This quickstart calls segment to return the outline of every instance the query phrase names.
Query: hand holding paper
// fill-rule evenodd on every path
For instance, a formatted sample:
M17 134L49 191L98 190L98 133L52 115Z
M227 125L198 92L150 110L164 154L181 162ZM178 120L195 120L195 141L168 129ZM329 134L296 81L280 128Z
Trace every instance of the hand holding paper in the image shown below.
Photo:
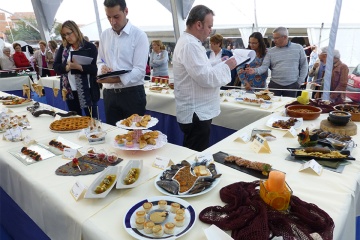
M237 64L237 66L244 64L246 64L250 63L254 60L256 56L256 52L254 50L244 49L235 49L233 52L233 56L236 60Z

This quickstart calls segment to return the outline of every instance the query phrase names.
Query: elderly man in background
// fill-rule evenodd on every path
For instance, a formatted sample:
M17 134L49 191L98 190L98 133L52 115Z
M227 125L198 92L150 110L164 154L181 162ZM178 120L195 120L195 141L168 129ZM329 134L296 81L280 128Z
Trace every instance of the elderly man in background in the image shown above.
M3 55L0 59L0 65L2 70L10 70L16 68L13 58L11 55L11 52L9 47L4 47L3 50Z
M173 58L174 88L175 89L176 111L177 120L184 135L183 145L191 149L198 151L203 151L208 147L210 138L210 131L212 119L220 114L220 87L225 85L231 81L231 70L236 67L236 60L232 58L213 66L207 56L206 51L202 44L212 32L214 11L203 5L197 5L190 12L186 24L186 30L179 39L175 47Z
M343 91L341 92L330 92L330 101L336 104L340 104L344 102L346 97L345 91L347 86L349 70L348 66L340 61L340 52L334 48L333 57L333 66L331 78L330 91ZM325 72L325 67L320 70L321 64L315 63L313 68L311 72L314 71L314 74L318 73L322 71L321 89L323 89L324 85L323 77ZM328 50L328 46L321 49L322 52L319 56L320 61L326 64L326 59ZM320 97L318 92L315 97Z
M296 97L297 91L305 80L308 72L308 65L306 56L302 46L298 44L290 42L288 38L288 30L284 27L278 27L273 32L273 36L275 47L269 49L265 57L261 66L257 68L247 68L246 71L249 74L261 74L265 72L269 69L271 70L271 78L267 88L276 89L280 90L272 90L276 96L281 96ZM292 88L296 91L291 91Z

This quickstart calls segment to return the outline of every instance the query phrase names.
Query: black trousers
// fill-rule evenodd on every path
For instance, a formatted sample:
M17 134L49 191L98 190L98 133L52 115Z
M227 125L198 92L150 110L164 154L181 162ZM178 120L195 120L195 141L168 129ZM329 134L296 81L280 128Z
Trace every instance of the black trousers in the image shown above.
M98 117L98 110L97 103L93 103L93 105L86 108L82 109L80 105L80 101L79 100L77 91L72 91L74 98L73 100L66 100L67 105L69 109L69 111L73 111L77 112L78 115L83 116L83 114L82 110L84 110L85 116L90 116L90 112L92 113L92 117L97 119Z
M184 134L183 146L188 148L199 152L203 151L209 147L210 137L210 132L212 120L213 119L201 121L198 117L196 113L194 113L193 116L192 123L188 124L183 124L179 123L180 128L181 130Z
M293 91L279 90L273 90L270 88L279 89L300 89L300 87L298 83L296 82L289 85L285 86L280 85L272 81L270 81L268 85L268 89L269 88L271 92L274 92L274 95L277 96L282 96L291 97L295 98L297 95L297 91Z
M136 86L119 89L103 89L104 105L106 119L106 123L113 125L117 125L115 123L130 116L133 114L138 114L141 116L145 114L146 101L146 97L145 90L143 85Z

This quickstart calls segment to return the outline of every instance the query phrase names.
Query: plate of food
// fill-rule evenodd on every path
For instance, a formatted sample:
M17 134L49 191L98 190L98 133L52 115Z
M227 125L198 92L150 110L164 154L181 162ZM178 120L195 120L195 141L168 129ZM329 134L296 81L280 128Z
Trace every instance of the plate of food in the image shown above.
M278 116L273 116L266 122L266 126L274 129L283 130L287 130L294 126L295 129L299 129L302 125L303 123L303 119L301 118L286 117Z
M167 136L159 131L156 131L144 130L137 135L135 131L134 132L130 131L127 134L117 135L115 137L113 144L114 147L122 150L134 150L147 151L157 149L163 147L167 142Z
M139 116L138 114L134 114L129 117L125 119L118 121L116 124L117 127L130 130L135 129L146 129L150 128L154 126L158 123L158 119L149 115Z
M147 173L143 171L143 160L130 160L126 165L121 172L118 180L116 186L117 189L120 189L133 188L137 186L142 182L141 179L143 179L146 174Z
M15 108L29 105L33 103L31 99L17 98L10 101L8 101L1 103L8 108Z
M271 101L267 101L262 99L250 98L244 97L246 98L241 97L239 98L235 98L235 101L239 103L244 104L256 106L260 106L260 105L265 103L266 104L272 104L272 102Z
M96 178L87 190L85 194L84 198L103 198L107 196L107 195L110 191L115 185L117 181L118 177L119 173L118 175L119 170L121 170L121 166L119 169L117 166L109 166Z
M0 102L7 102L12 101L17 98L18 98L18 97L10 95L8 96L1 96L0 98Z
M216 166L214 163L202 162L196 162L190 163L185 160L184 159L181 163L172 165L167 169L161 173L157 176L154 182L156 189L162 193L169 196L184 197L184 198L198 196L206 193L212 190L220 181L221 174L217 172ZM187 179L188 181L184 182L178 179Z
M254 92L254 93L256 97L256 98L260 99L269 100L274 96L274 93L269 91L270 90L264 90L262 91Z
M55 154L56 155L62 155L65 148L80 149L81 147L81 146L65 139L60 136L59 135L56 139L52 139L47 141L37 142L37 144L51 152Z
M124 228L134 238L142 240L155 239L172 239L181 237L191 230L196 221L196 213L194 208L186 201L180 198L165 196L154 196L142 200L131 207L126 214L123 221Z
M41 161L55 156L55 154L40 146L36 144L30 144L32 145L22 147L20 148L13 149L8 152L12 154L12 155L23 163L23 164L28 165L39 162Z
M170 87L155 86L152 87L151 88L150 86L149 91L160 93L164 90L168 90L169 88Z
M337 150L332 150L328 148L324 147L307 147L305 148L287 148L291 155L297 159L309 160L313 159L318 160L337 161L348 160L354 160L356 159L350 156L350 151L348 150L339 151Z
M79 117L81 116L78 117L73 117L63 118L59 120L56 120L51 123L49 127L52 132L62 133L66 133L77 132L88 127L92 118L85 116Z

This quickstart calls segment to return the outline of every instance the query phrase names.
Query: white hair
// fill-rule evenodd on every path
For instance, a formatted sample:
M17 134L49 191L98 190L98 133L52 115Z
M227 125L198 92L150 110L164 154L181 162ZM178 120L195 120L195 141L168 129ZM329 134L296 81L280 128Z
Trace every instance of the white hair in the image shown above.
M333 57L339 59L340 59L341 56L339 50L335 49L334 49L333 53ZM328 53L328 46L321 48L321 53L326 54Z
M288 30L287 28L283 27L278 27L279 28L275 28L273 31L273 33L278 33L282 36L287 36L289 35Z

